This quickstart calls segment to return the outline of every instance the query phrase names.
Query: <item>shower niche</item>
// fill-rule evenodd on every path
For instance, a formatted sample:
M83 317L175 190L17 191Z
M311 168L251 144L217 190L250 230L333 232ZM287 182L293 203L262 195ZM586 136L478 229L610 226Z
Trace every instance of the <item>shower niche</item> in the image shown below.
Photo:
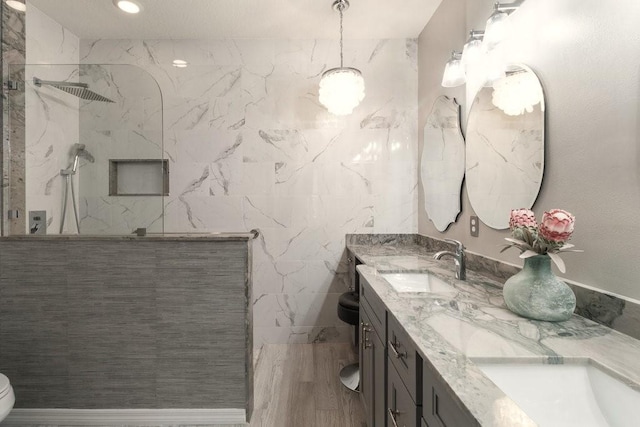
M167 160L145 159L123 159L119 160L110 160L109 165L109 196L168 196L169 182L169 165Z
M157 82L147 71L132 65L71 64L67 65L9 64L4 70L5 78L18 83L13 85L16 89L5 93L3 108L4 132L2 167L3 189L3 212L18 212L17 219L3 215L2 235L30 234L28 211L46 211L47 234L127 235L139 227L161 234L164 230L164 196L168 194L168 176L169 164L164 155L162 115L162 96Z

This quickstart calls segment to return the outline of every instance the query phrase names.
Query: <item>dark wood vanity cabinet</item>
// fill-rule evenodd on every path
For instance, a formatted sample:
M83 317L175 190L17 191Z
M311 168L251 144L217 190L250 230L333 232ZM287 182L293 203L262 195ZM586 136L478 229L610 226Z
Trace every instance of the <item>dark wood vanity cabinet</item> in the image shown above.
M428 360L421 355L407 332L391 313L387 312L385 304L364 279L359 282L360 300L360 393L366 416L367 427L480 427L478 423Z
M385 413L385 336L386 311L382 302L367 286L364 281L360 287L360 390L368 427L384 427Z
M417 352L414 344L400 324L393 316L389 313L387 328L387 357L388 361L387 380L387 427L418 427L419 412L421 404L419 397L422 391L417 389Z

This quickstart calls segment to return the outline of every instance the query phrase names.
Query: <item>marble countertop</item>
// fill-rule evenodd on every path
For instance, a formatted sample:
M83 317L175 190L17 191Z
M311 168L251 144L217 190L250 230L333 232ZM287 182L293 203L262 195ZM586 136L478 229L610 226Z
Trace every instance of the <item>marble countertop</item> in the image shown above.
M555 323L529 320L511 313L504 304L501 283L467 269L467 281L455 280L453 260L449 259L437 261L421 246L347 245L349 249L366 265L357 266L360 274L380 297L391 314L403 325L418 349L434 366L480 424L485 427L537 426L532 420L476 367L473 361L490 359L508 363L527 361L555 364L591 359L607 371L623 380L637 390L640 383L640 341L576 315L566 322ZM455 288L456 294L443 295L424 293L397 293L380 274L386 272L426 272L442 278Z

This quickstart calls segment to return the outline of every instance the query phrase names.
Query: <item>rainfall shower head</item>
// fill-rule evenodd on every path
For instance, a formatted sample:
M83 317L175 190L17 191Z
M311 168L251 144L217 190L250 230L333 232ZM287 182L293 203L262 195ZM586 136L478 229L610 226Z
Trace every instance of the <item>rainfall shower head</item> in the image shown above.
M75 174L78 168L79 158L83 158L91 163L95 163L95 158L87 151L84 144L79 144L77 143L72 146L71 150L71 154L73 157L73 162L71 168L71 174Z
M115 102L88 89L89 85L82 83L78 83L58 81L47 81L34 77L33 80L34 84L39 87L43 85L47 85L71 94L85 100L113 103Z

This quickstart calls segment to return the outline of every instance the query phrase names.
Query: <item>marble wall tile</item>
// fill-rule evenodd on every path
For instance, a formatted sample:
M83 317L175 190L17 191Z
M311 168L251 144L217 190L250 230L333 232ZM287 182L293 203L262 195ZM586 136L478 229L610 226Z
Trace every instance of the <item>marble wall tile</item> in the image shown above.
M26 178L25 182L26 212L33 210L43 210L47 212L47 234L54 234L59 232L62 210L62 199L66 181L60 174L60 170L67 168L71 160L70 148L79 141L79 117L80 99L54 88L46 86L37 87L32 81L36 77L43 80L64 81L79 81L78 65L46 65L50 64L77 64L80 44L77 37L30 3L26 21L26 63L24 80L25 88L25 146ZM68 205L65 231L75 232L72 216L73 208ZM72 178L77 189L79 184L78 176Z
M224 231L260 228L261 236L254 244L253 256L256 345L266 342L312 342L316 340L348 340L347 326L336 318L337 296L348 289L344 250L344 233L374 231L414 232L417 228L417 76L415 40L352 40L345 45L345 62L362 69L367 85L367 97L350 117L333 117L316 100L320 73L338 64L338 43L325 40L228 40L224 41L116 40L82 41L80 57L83 63L129 63L140 67L154 76L162 91L164 106L164 154L171 164L170 195L165 198L165 231ZM88 215L98 232L106 232L99 214ZM188 68L176 69L170 64L176 58L190 62ZM93 206L107 203L103 196L94 195ZM118 120L125 129L134 127L125 118Z

